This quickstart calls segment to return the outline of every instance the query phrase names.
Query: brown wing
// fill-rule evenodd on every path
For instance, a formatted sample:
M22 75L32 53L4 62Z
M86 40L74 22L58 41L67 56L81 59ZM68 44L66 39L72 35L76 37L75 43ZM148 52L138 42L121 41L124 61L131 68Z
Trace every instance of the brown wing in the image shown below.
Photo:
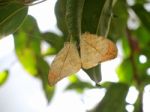
M86 33L82 35L80 41L80 50L81 60L82 66L84 69L88 69L92 67L97 65L98 64L99 56L99 51L98 53L96 48L95 50L95 45L92 44L95 43L95 39L94 38L96 37L92 38L94 37L90 35L90 37L88 33Z
M79 55L75 44L71 43L65 43L64 47L57 55L51 65L51 69L50 69L48 77L49 82L49 86L50 84L51 86L55 84L60 80L65 77L70 75L79 71L81 67L81 63Z
M117 55L117 48L115 44L111 41L108 39L103 37L99 37L95 35L87 33L85 33L81 36L80 43L80 50L82 66L83 68L87 69L91 68L95 66L101 62L109 60L115 58Z

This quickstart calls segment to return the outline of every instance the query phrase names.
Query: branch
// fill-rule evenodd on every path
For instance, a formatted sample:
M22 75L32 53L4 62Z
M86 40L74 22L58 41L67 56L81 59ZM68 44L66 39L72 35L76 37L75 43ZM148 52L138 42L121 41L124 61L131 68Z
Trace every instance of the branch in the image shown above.
M139 73L138 75L136 64L134 59L135 55L135 52L136 54L139 50L139 48L137 40L133 38L129 29L127 27L126 29L126 33L128 41L131 51L131 53L129 58L131 62L133 69L133 75L134 79L139 87L140 83L141 85L141 82L139 78Z

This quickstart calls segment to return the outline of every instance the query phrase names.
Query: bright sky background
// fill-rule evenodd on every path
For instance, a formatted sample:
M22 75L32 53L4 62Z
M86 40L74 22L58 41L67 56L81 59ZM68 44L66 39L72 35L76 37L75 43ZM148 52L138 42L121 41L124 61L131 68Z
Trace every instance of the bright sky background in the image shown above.
M10 74L9 78L6 83L2 86L0 88L0 112L83 112L87 111L84 109L91 109L95 104L99 102L104 95L105 91L104 89L99 90L99 89L86 90L84 94L80 95L73 91L64 92L63 89L68 83L68 79L64 79L57 84L57 90L55 95L50 105L47 105L47 104L42 88L41 81L35 78L30 76L22 67L18 61L14 51L13 37L11 36L10 36L0 40L0 71L10 67ZM30 7L29 14L33 15L36 18L41 31L45 32L46 31L51 31L60 33L56 26L56 19L54 13L54 5L56 1L57 0L49 0L41 4L34 6ZM102 75L103 81L118 81L118 79L115 72L116 66L120 63L121 59L121 49L119 49L119 54L117 58L111 61L103 63L102 66ZM134 103L138 93L135 88L131 87L126 101L132 104ZM150 86L147 86L145 90L144 99L145 102L146 102L150 101ZM78 74L78 76L85 80L89 80L92 83L87 75L81 71ZM145 103L144 106L145 110L144 112L149 112L149 103ZM127 109L130 112L132 112L133 108L133 106L128 104ZM119 47L119 42L118 45Z

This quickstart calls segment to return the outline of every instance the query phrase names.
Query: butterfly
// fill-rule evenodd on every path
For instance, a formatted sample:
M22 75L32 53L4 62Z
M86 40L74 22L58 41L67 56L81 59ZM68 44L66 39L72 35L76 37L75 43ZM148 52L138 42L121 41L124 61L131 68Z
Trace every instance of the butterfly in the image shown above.
M115 58L117 55L117 48L115 44L110 40L102 36L98 36L93 34L88 33L84 33L81 37L80 42L80 48L81 60L82 66L84 69L88 69L93 67L102 62Z
M65 77L75 73L79 71L81 68L88 69L93 67L102 62L115 58L117 55L117 48L115 44L110 40L106 38L101 36L99 37L96 35L88 33L85 33L81 35L80 42L80 57L75 43L68 42L64 44L64 46L61 51L57 54L51 65L51 68L48 75L49 85L52 86L56 84L57 82Z
M53 86L51 85L53 85L63 78L72 74L75 73L80 70L81 66L81 62L78 51L76 47L75 43L73 43L67 42L66 44L65 42L63 49L61 50L60 51L56 56L51 65L51 66L48 77L49 85Z

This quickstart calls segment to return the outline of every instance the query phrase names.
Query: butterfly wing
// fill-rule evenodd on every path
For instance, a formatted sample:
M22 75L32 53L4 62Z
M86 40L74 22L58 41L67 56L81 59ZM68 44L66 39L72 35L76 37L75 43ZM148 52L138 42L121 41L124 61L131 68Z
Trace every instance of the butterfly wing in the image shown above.
M100 62L102 62L113 59L117 57L117 53L118 51L116 46L112 41L108 39L103 37L99 37L98 40L100 44L101 45L97 46L97 48L100 54L99 61Z
M81 60L82 66L84 69L88 69L92 67L97 65L98 64L99 56L99 52L97 52L96 48L95 50L95 45L92 44L95 43L94 37L93 39L92 36L87 35L89 34L85 34L83 35L82 36L80 40L80 50Z
M81 67L81 63L79 55L75 44L71 43L65 43L64 47L57 55L51 65L51 69L50 69L48 77L49 82L49 86L50 84L51 86L55 84L60 80L65 77L77 72Z
M99 37L95 35L87 33L85 33L81 36L80 43L80 50L82 66L84 69L88 69L93 67L95 66L101 62L102 62L115 58L117 55L117 48L115 44L110 40L101 36L102 37Z

